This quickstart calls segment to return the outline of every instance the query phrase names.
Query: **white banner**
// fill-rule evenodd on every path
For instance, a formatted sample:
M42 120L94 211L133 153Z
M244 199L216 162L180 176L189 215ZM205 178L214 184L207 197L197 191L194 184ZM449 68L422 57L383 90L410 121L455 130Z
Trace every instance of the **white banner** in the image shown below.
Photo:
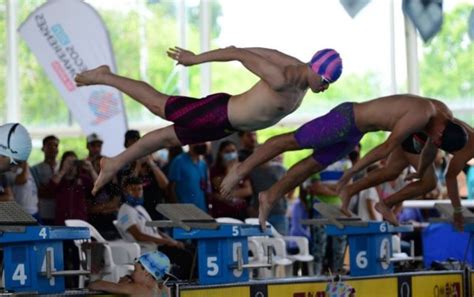
M107 30L98 13L89 5L80 0L50 0L34 11L20 27L19 31L53 83L63 97L74 117L86 134L97 133L104 141L102 153L107 156L115 155L123 150L123 141L127 126L126 116L121 93L114 88L100 85L77 88L74 81L75 75L85 70L94 68L104 64L109 65L112 71L115 72L115 63L112 49Z

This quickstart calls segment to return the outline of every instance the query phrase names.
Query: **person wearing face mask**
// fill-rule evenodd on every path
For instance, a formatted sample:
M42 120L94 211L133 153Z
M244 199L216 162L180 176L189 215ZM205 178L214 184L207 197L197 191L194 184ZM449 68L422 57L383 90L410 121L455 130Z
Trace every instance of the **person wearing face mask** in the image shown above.
M208 167L203 157L207 152L207 143L189 144L189 151L181 154L176 157L171 164L168 172L169 186L168 190L169 195L168 199L173 203L192 203L205 212L208 212L208 207L207 198L210 188L208 171Z
M231 196L229 199L225 199L221 196L219 191L221 182L230 169L238 160L238 153L236 145L231 141L224 141L220 143L215 164L211 167L210 174L212 189L211 199L212 207L212 211L211 213L213 217L231 217L243 220L248 217L247 212L248 201L252 194L252 187L248 178L241 180L238 185L233 191Z
M190 277L190 269L192 261L192 252L186 248L183 242L175 240L165 233L155 228L146 225L147 222L152 220L149 214L143 206L144 201L143 194L143 184L140 178L133 176L129 176L124 179L122 185L124 202L120 208L117 217L117 226L123 235L124 239L131 242L136 242L140 245L142 253L150 252L158 250L164 253L170 258L172 263L178 267L176 274L181 279Z

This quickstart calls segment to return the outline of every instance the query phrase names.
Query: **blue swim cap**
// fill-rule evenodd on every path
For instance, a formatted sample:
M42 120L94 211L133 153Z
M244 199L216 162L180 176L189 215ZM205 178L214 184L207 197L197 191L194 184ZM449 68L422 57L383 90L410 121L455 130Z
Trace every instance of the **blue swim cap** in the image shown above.
M152 252L144 254L138 258L138 262L143 265L146 271L150 273L156 280L161 280L170 270L171 264L169 259L164 253L157 251Z

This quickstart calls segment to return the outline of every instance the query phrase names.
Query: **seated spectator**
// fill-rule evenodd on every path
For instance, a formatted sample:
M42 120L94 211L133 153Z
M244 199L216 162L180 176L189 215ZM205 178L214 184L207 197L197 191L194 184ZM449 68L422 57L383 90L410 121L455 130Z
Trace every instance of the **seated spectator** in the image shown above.
M224 141L220 143L217 155L216 162L210 171L210 175L212 188L212 197L211 202L212 206L211 215L214 217L231 217L242 220L247 219L247 211L248 201L251 197L252 191L250 180L246 178L240 181L238 185L231 194L230 199L223 198L220 193L220 186L223 179L233 165L238 162L237 146L232 141Z
M60 225L64 225L65 220L70 219L78 219L88 221L87 206L87 197L89 197L94 182L97 176L90 161L86 161L78 162L77 155L72 151L67 151L62 155L59 172L55 174L50 181L49 186L54 193L56 204L55 224Z
M151 217L143 206L143 186L141 181L138 177L130 176L124 179L122 187L125 203L120 207L117 219L117 227L121 229L125 235L125 239L132 242L136 242L142 247L142 252L156 251L157 249L165 254L170 258L172 263L178 265L179 269L177 274L179 278L184 279L189 278L192 264L192 253L187 250L183 242L177 241L166 234L153 227L146 226L146 222L151 221Z
M138 258L134 266L135 269L131 275L127 275L121 278L118 283L100 280L90 283L88 287L91 290L98 291L102 291L115 294L120 294L137 296L171 296L169 290L164 286L163 282L170 270L170 261L167 256L157 251L144 254Z
M144 192L144 202L143 206L151 216L152 220L159 220L163 218L156 210L157 204L166 202L166 193L168 185L168 179L159 166L159 163L155 161L152 154L149 155L124 166L118 173L118 179L121 185L124 178L131 175L140 177L142 181ZM124 144L125 148L128 148L141 138L138 130L128 130L125 135L125 140Z

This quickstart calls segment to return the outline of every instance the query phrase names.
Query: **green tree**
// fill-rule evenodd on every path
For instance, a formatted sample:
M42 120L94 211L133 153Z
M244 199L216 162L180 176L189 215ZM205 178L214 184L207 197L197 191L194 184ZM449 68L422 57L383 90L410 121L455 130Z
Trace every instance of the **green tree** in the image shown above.
M472 100L474 96L474 45L468 36L468 19L473 6L466 3L458 6L450 12L444 14L444 19L442 29L431 41L423 46L423 56L420 65L420 76L422 93L427 96L449 100L464 98Z
M0 1L0 111L1 109L0 116L0 121L5 123L6 113L6 104L5 100L6 96L6 64L7 66L6 59L7 59L6 54L7 47L6 22L6 7L5 2Z

